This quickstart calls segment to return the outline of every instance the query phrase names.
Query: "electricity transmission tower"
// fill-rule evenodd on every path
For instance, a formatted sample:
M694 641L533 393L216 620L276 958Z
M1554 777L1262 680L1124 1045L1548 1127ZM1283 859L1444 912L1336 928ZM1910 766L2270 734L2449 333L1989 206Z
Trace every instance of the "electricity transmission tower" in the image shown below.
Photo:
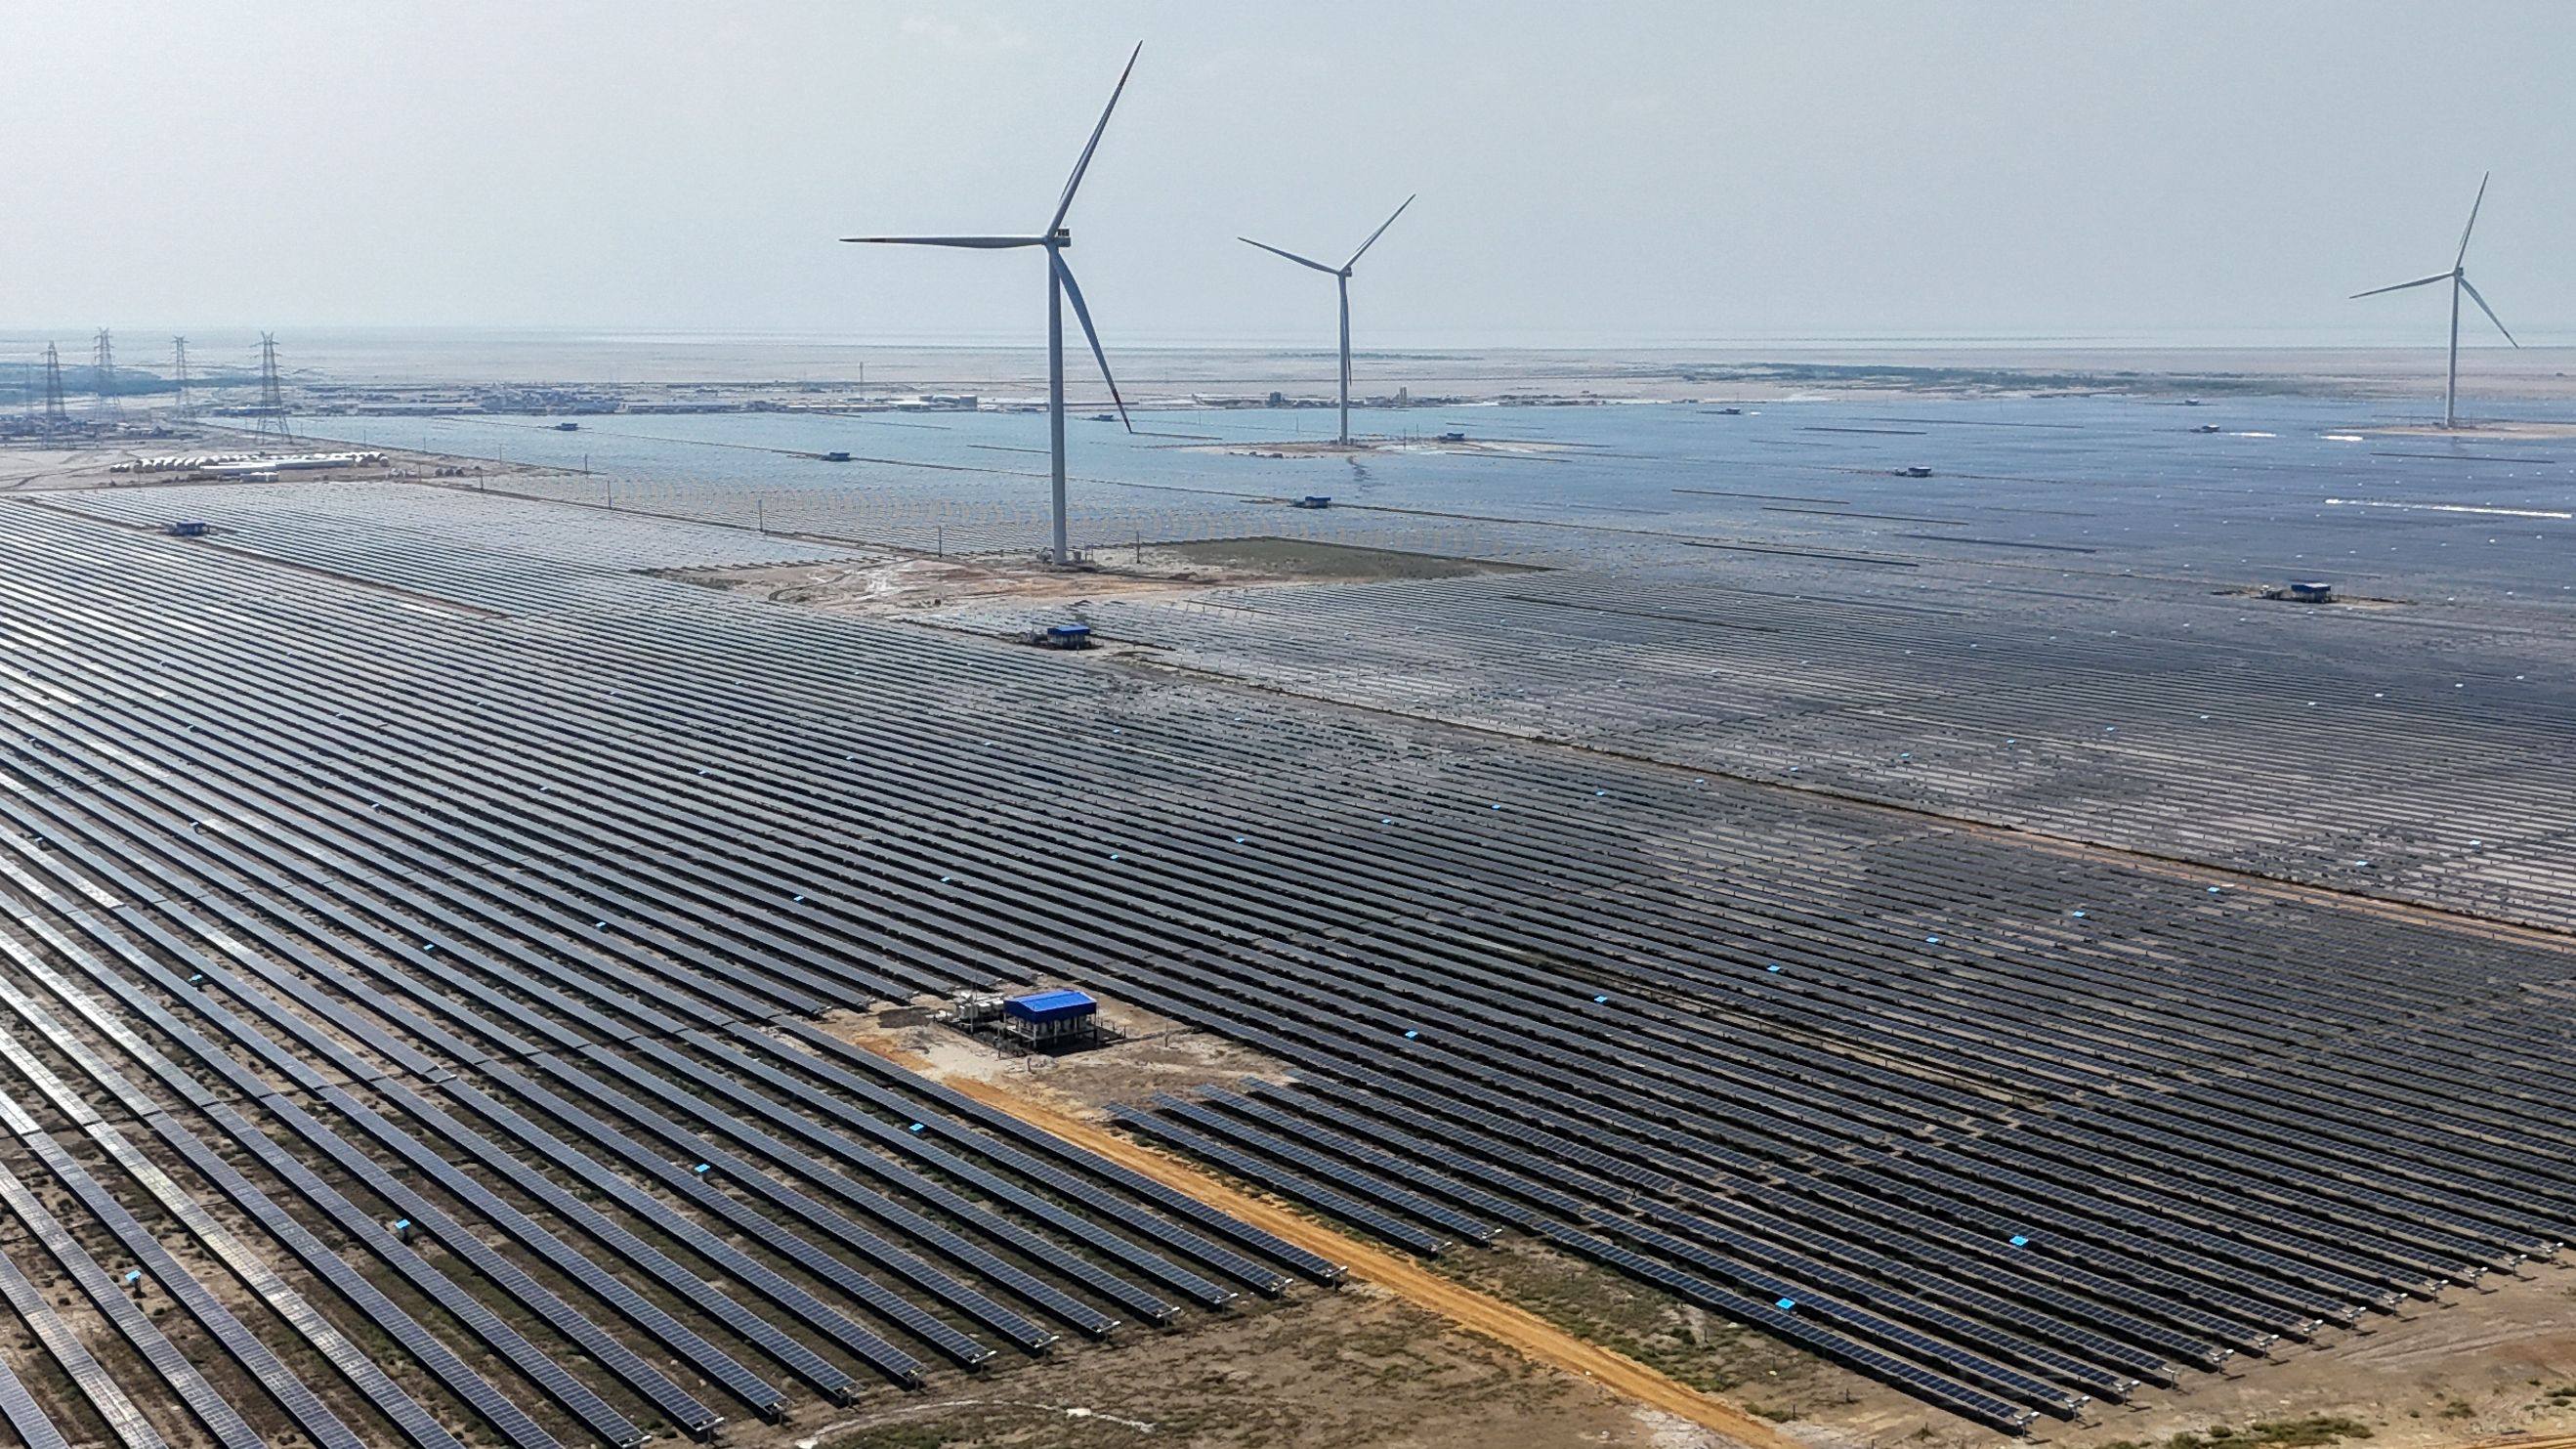
M121 406L116 392L115 371L110 330L102 328L95 335L94 369L95 411L102 420L115 420L121 418Z
M190 380L187 356L187 339L183 336L173 336L173 374L176 415L183 419L191 416Z
M43 426L47 432L58 431L67 427L69 422L63 391L58 350L55 344L49 342L45 348L43 369L45 385L43 410Z
M262 333L261 338L261 388L256 435L262 441L291 442L293 437L288 421L278 368L276 343L273 334Z

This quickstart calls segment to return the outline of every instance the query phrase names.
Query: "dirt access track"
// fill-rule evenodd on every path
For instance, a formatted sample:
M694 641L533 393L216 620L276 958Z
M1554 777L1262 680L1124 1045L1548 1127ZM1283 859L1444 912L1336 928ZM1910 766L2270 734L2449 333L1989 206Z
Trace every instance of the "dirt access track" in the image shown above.
M1536 1362L1588 1379L1616 1395L1755 1449L1797 1449L1772 1424L1735 1405L1686 1385L1644 1364L1578 1338L1527 1311L1440 1276L1314 1220L1276 1207L1192 1166L1068 1114L998 1082L961 1074L940 1074L951 1088L1343 1265L1354 1279L1373 1285L1468 1332L1488 1338ZM909 1069L938 1075L932 1063L893 1052L881 1041L871 1049L893 1055Z

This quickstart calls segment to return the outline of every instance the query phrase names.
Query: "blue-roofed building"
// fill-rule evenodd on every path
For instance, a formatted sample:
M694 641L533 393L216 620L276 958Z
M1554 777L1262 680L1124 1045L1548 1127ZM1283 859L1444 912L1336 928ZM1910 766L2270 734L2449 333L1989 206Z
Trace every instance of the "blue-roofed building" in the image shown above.
M1097 1003L1088 993L1066 987L1007 997L1001 1005L1004 1032L1030 1047L1053 1048L1092 1044L1098 1036Z

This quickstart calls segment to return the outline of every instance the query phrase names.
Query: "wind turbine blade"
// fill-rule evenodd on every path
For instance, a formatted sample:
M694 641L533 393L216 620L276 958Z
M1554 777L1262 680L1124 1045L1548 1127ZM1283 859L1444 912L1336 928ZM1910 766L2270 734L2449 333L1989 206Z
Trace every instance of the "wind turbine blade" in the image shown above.
M1141 50L1141 40L1135 48L1109 100L1066 185L1057 208L1046 229L1051 233L1062 226L1082 179Z
M1069 267L1064 261L1060 252L1050 252L1052 264L1109 388L1123 424L1131 434L1135 431L1109 367L1085 302Z
M1338 270L1325 264L1246 237L1238 236L1238 240L1305 266L1328 273L1333 273Z
M2513 346L2519 348L2518 342L2497 316L2487 302L2463 274L2459 283L2472 299Z
M1045 238L1030 236L861 236L840 238L847 243L915 245L975 249L1000 249L1043 245Z
M1408 196L1407 200L1398 207L1351 257L1345 266L1355 265L1356 262L1410 205L1415 196Z
M2464 264L2465 254L2479 211L2482 207L2483 195L2491 178L2491 171L2482 175L2481 183L2468 221L2464 228L2457 257L2455 261L2455 268Z
M2448 280L2455 274L2447 272L2420 279L2353 294L2347 299L2353 299L2427 285Z

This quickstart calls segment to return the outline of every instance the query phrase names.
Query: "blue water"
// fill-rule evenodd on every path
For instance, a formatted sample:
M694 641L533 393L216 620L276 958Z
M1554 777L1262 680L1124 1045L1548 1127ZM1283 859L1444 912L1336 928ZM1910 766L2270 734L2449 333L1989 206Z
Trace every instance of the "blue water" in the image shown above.
M1139 434L1077 416L1070 426L1071 510L1083 543L1284 533L1570 560L1704 540L1933 559L2062 559L2080 568L2229 568L2556 590L2569 521L2516 515L2576 512L2576 442L2360 431L2428 420L2431 404L2227 395L2191 407L2174 398L2087 397L1975 400L1870 397L1755 405L1732 417L1706 405L1469 406L1354 413L1354 433L1423 441L1451 431L1523 454L1400 449L1352 457L1256 458L1236 449L1329 435L1329 410L1156 411L1137 415ZM509 481L513 489L921 547L1035 548L1044 542L1046 420L1038 414L796 415L753 414L587 417L569 434L542 418L326 418L305 425L313 434L575 470L576 477ZM1320 515L1285 508L1287 498L1328 494L1341 506ZM2576 421L2576 409L2533 403L2515 415ZM846 464L800 455L846 449Z

